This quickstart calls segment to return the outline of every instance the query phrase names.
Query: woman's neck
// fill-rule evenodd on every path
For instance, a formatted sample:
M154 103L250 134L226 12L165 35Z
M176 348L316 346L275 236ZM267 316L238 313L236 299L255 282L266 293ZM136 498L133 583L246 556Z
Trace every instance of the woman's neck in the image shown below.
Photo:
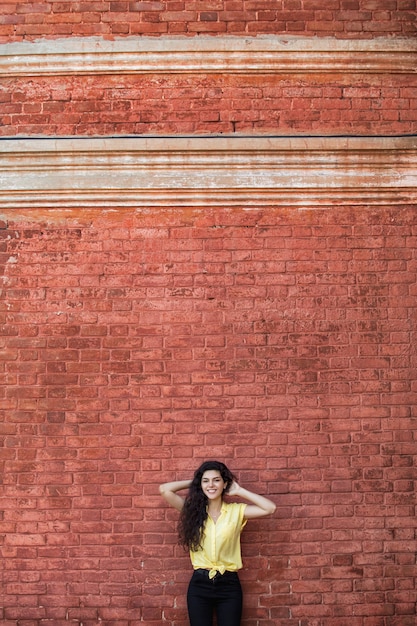
M216 522L221 513L222 505L223 503L221 498L218 500L210 501L208 505L208 513L213 520Z

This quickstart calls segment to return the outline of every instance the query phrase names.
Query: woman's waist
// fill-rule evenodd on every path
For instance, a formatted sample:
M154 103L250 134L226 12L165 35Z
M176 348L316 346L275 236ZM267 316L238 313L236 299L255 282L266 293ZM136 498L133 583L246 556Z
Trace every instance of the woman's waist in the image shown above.
M230 577L234 577L238 576L237 570L230 570L224 569L220 570L215 568L210 569L206 568L194 568L194 574L211 580L217 579L221 577L227 578Z

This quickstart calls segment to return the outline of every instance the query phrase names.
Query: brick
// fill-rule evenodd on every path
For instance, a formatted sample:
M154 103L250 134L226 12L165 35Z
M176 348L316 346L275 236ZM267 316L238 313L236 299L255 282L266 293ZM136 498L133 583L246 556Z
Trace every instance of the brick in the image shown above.
M191 4L187 6L180 2L165 3L151 0L132 2L80 2L75 4L67 2L3 3L1 9L0 23L5 24L0 36L4 40L32 39L38 36L84 36L96 34L108 35L118 31L126 35L143 32L158 36L168 30L160 28L163 21L168 23L169 32L191 34L201 32L232 32L243 36L248 32L264 34L297 34L304 31L314 35L346 33L351 36L360 36L361 32L391 36L399 33L405 35L415 31L413 3L407 0L392 9L384 5L382 12L377 2L366 2L359 11L358 3L332 3L325 11L320 9L315 2L304 4L302 11L299 3L286 2L278 11L275 2L254 3L250 2L228 2L223 6L218 3L206 4L198 20L190 14L195 7ZM217 30L204 29L203 23L214 20L220 25Z
M249 76L237 91L222 91L221 78L212 76L206 83L211 91L192 90L183 88L179 79L165 85L164 107L159 106L161 90L155 90L150 79L141 79L140 89L126 85L122 93L118 90L106 89L104 78L97 78L97 89L87 91L88 97L82 96L85 78L78 78L76 84L72 81L71 89L49 89L48 79L40 79L36 95L27 93L24 84L13 93L14 101L30 99L32 107L41 107L42 115L28 115L27 110L16 107L9 111L14 113L13 122L15 130L34 128L47 134L59 133L77 124L80 133L106 134L109 123L118 124L128 132L135 132L139 115L143 128L157 127L162 131L174 127L181 128L184 123L194 132L199 132L203 128L217 132L225 126L231 128L236 124L255 129L278 126L283 130L288 129L297 121L306 131L319 127L333 133L343 124L345 132L352 128L368 131L371 121L373 131L382 134L393 117L397 122L397 131L401 128L404 133L413 132L415 125L415 116L404 91L394 101L391 94L387 99L384 92L394 93L390 87L385 88L376 81L367 87L350 87L344 89L342 99L334 87L335 98L330 98L331 88L324 90L310 78L311 84L302 88L295 83L291 85L286 81L269 85L270 78L266 77L263 89L252 89L253 78ZM219 94L217 98L207 97L209 92ZM374 97L379 97L377 108ZM117 97L118 101L116 107L113 99ZM190 100L194 103L190 113ZM300 115L304 121L298 122ZM133 113L126 114L127 109Z

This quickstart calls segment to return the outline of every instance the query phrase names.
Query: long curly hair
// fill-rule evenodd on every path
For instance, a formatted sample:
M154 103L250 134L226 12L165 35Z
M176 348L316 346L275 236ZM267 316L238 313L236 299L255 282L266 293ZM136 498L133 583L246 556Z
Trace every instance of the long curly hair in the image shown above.
M219 471L223 480L226 484L223 495L229 490L235 478L234 476L224 463L214 460L205 462L196 470L181 512L178 526L179 542L184 548L194 551L200 550L201 546L205 523L208 515L207 508L208 499L202 490L201 483L203 475L206 471L213 470Z

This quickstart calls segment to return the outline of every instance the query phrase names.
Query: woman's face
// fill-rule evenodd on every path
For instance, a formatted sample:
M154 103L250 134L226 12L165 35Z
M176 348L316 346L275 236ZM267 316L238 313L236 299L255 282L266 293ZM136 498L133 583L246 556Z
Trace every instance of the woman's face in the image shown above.
M201 483L201 487L203 492L209 500L214 500L222 497L224 489L226 488L227 484L223 479L220 472L217 470L208 470L203 473Z

